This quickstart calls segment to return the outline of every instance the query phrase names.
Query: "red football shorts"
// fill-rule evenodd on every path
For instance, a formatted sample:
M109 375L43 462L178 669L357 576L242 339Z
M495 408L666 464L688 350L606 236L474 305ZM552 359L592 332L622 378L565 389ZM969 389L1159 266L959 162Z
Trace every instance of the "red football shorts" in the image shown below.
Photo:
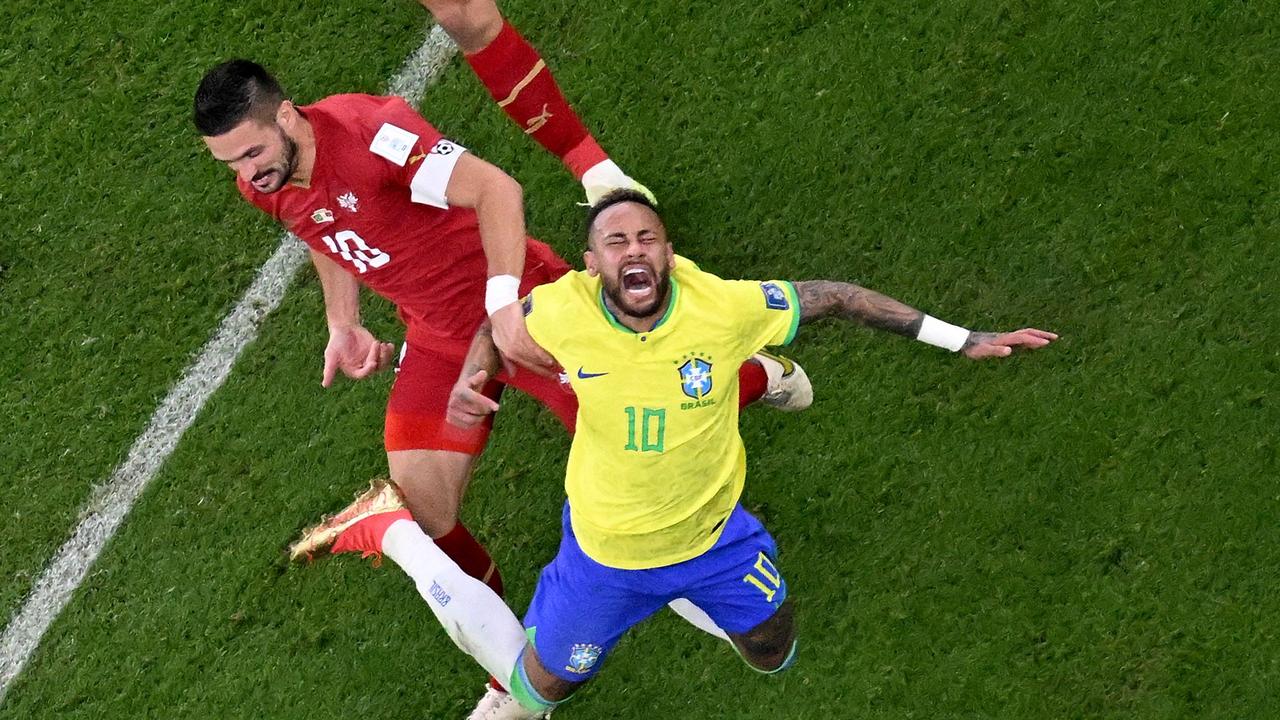
M446 420L449 393L462 371L462 357L455 352L442 352L407 344L389 399L385 421L384 445L388 452L413 449L445 450L477 455L483 450L493 425L492 414L481 424L470 429L454 426ZM513 379L501 374L486 385L484 393L497 401L505 385L510 385L530 395L551 410L572 434L577 411L577 397L555 377L549 379L522 368Z
M451 425L446 419L449 394L460 374L470 339L424 343L407 340L397 371L397 376L389 397L385 421L384 440L386 451L425 449L452 451L478 455L484 447L492 427L493 415L477 427L466 429ZM530 395L551 410L572 434L577 412L577 397L555 377L545 378L522 368L512 379L501 373L486 386L484 393L496 400L507 384ZM570 267L542 243L531 243L520 290L522 296L537 285L554 281L569 271ZM410 328L409 337L422 337Z

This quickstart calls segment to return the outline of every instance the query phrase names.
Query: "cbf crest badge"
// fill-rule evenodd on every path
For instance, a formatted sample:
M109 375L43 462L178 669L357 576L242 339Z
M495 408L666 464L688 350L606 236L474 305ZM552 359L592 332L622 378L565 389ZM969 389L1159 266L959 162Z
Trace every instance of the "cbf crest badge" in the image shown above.
M701 358L694 357L688 360L678 368L681 381L681 388L685 395L699 401L712 391L712 364Z
M571 672L579 674L585 673L591 669L599 659L603 649L598 645L587 643L573 644L568 665L564 668Z

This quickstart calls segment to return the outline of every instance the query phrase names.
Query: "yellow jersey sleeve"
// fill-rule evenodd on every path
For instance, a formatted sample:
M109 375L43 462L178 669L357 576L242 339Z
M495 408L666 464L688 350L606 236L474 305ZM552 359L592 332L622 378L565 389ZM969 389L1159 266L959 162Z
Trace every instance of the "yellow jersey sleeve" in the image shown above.
M797 333L800 317L800 308L797 294L792 282L778 280L762 281L740 280L724 280L720 291L724 297L723 307L736 324L742 357L747 357L766 346L788 345Z

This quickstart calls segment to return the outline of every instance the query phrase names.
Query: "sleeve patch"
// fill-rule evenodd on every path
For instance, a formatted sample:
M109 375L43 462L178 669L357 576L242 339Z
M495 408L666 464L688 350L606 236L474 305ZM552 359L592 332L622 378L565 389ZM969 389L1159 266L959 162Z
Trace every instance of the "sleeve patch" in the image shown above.
M465 148L448 140L440 139L421 160L421 164L410 184L412 202L433 206L442 209L449 209L446 192L452 173Z
M526 317L532 313L533 309L533 297L531 293L521 300L522 304L523 315Z
M786 291L776 283L768 282L760 285L765 298L765 304L768 309L783 311L790 309L790 303Z
M420 136L389 123L384 123L374 138L370 146L370 151L402 167L404 166L414 145L418 140Z

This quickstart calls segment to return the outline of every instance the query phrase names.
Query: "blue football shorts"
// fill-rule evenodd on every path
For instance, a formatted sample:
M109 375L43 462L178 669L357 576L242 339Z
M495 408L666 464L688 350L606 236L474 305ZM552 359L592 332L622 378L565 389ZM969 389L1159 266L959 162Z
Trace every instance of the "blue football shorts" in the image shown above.
M579 682L591 677L622 634L675 599L685 597L705 611L718 626L730 633L745 633L771 617L787 597L787 585L776 565L777 545L760 521L739 505L734 508L718 541L702 555L673 565L643 570L626 570L604 566L584 554L572 531L567 502L564 508L562 542L556 557L542 572L524 623L545 668L566 681Z

